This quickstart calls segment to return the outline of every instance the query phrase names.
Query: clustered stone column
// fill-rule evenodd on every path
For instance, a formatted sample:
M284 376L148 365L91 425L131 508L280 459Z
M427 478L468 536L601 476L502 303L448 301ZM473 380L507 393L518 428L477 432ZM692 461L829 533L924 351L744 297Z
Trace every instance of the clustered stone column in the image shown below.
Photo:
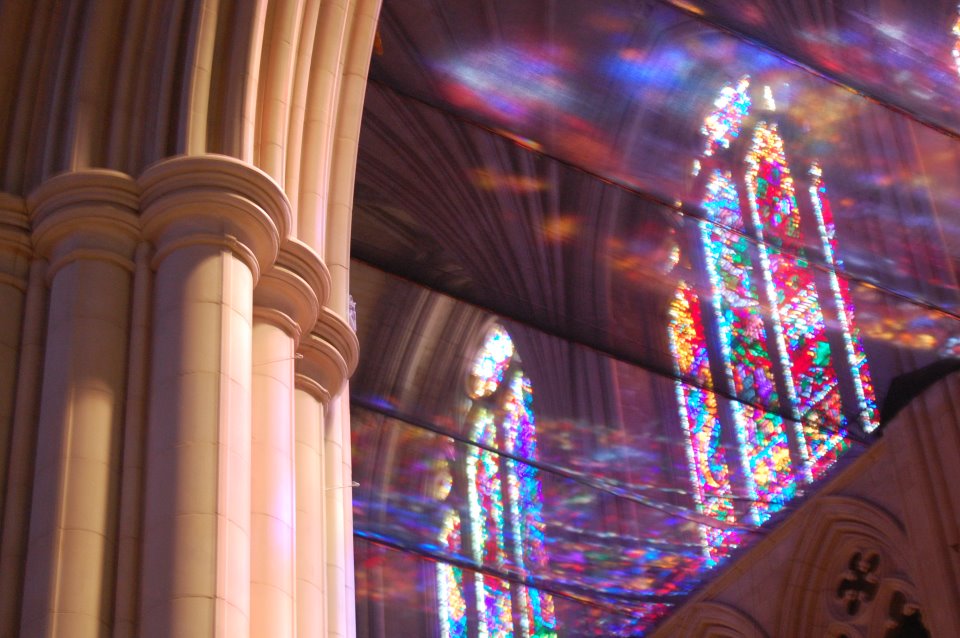
M142 175L144 231L156 245L152 371L148 422L143 571L151 576L143 582L141 625L144 635L160 636L202 634L243 635L249 633L250 595L252 420L251 415L253 290L263 270L272 266L290 219L282 193L269 179L240 162L189 157L163 161Z
M316 251L291 237L291 210L282 189L263 172L230 157L204 155L170 158L151 166L137 179L108 170L74 171L48 180L26 200L0 198L0 386L10 392L0 395L0 558L0 635L61 636L348 636L349 544L345 534L350 478L343 474L342 423L331 429L332 408L357 360L357 338L344 321L325 307L331 290L330 274Z
M358 345L355 334L345 322L328 309L324 307L312 332L306 336L301 347L302 358L298 363L298 383L297 406L303 408L303 415L297 414L298 459L304 457L304 470L315 471L322 479L318 480L306 474L298 475L297 500L312 508L304 511L303 527L298 523L298 538L308 538L301 564L303 571L298 586L305 596L317 600L325 596L324 618L315 618L316 613L304 608L301 618L305 626L301 631L312 632L315 625L321 622L325 636L348 636L350 607L349 598L352 582L347 561L352 559L345 520L345 507L352 506L350 498L352 478L343 474L342 441L338 405L330 397L339 393L357 361ZM324 429L316 434L311 429L316 422L311 415L323 412ZM315 524L327 531L321 539L311 531ZM322 493L316 494L317 485L323 485Z
M329 290L329 275L318 256L304 244L290 239L281 248L277 263L265 276L255 292L254 327L254 416L253 557L252 561L253 605L253 635L267 635L273 632L294 636L296 588L296 556L299 551L296 529L297 477L295 451L294 361L304 328L312 328ZM314 430L319 430L322 420L318 418L312 425ZM311 539L304 539L308 553Z
M340 401L331 400L328 405L325 423L324 438L325 514L327 522L326 547L328 635L347 637L355 633L352 628L355 620L353 588L352 489L348 412ZM357 363L359 349L355 333L341 317L326 307L321 314L315 330L327 356L325 386L337 389L331 394L338 394Z

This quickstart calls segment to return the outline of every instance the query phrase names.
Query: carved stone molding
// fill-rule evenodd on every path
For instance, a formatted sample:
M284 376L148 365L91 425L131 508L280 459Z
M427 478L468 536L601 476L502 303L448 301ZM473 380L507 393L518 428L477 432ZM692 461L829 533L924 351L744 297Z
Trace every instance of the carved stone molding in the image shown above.
M298 376L313 380L323 391L318 397L326 404L330 398L338 395L344 384L353 372L358 362L359 344L355 334L341 318L328 308L324 308L312 332L303 337L299 352L302 356L297 362L296 369ZM308 391L317 393L316 386L298 381L298 385Z
M918 605L909 601L908 595L900 591L896 591L890 598L886 611L882 626L877 628L871 635L882 635L882 638L929 638L930 634L923 621L921 610Z
M319 256L305 244L289 237L281 246L276 263L264 273L254 292L254 316L263 316L272 312L285 319L296 341L300 340L303 330L311 328L316 324L322 304L328 298L330 286L330 275Z
M880 567L881 559L879 553L870 549L857 549L850 557L845 568L839 576L835 594L836 600L847 616L853 617L858 615L864 607L875 599L880 584Z
M267 174L237 159L220 155L196 155L166 159L148 168L137 181L142 190L141 203L144 232L157 246L155 266L174 250L191 244L207 244L218 245L233 252L250 266L255 282L259 280L261 271L270 268L277 259L281 243L288 235L291 223L290 205L283 191Z
M924 623L934 635L957 635L960 622L960 562L958 558L960 543L960 464L957 459L960 448L960 373L955 372L930 386L908 404L887 426L884 433L884 441L896 452L889 455L889 472L902 497L904 521L912 542L909 547L914 569L911 575L921 601L926 605L923 611Z
M344 319L326 306L320 313L315 330L334 346L343 358L346 366L346 375L345 379L350 377L356 368L359 360L359 344L356 334Z
M743 612L729 605L716 602L698 602L691 606L686 614L687 622L678 629L681 636L692 638L767 638L767 633L751 618Z
M848 624L838 622L834 622L828 630L826 634L827 638L863 638L862 632L858 629Z
M904 553L907 541L902 524L888 512L865 500L846 496L820 495L813 505L786 582L783 600L790 603L783 606L778 635L825 635L835 623L848 623L855 626L864 623L881 597L880 583L886 578L901 575L909 564L908 558Z
M36 252L49 260L48 282L54 278L58 270L76 259L95 259L113 262L131 272L134 268L132 258L140 236L140 227L137 213L139 202L139 190L136 183L124 173L102 169L92 169L61 174L44 182L28 197L27 203L32 229L32 238Z

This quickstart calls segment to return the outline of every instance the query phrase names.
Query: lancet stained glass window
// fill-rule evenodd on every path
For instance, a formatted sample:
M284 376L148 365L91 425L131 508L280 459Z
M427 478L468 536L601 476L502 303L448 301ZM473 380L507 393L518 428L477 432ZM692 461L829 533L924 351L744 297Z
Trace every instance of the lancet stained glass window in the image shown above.
M471 439L480 445L471 447L463 459L468 518L461 524L459 513L451 509L438 540L443 548L455 554L462 553L461 534L469 539L469 555L477 564L500 568L507 564L524 571L543 566L546 560L540 484L536 468L508 457L535 460L537 456L535 422L532 407L533 393L530 381L524 375L511 338L500 325L491 329L472 366L467 391L470 402L468 417ZM441 637L457 638L475 635L481 638L549 638L558 636L552 596L534 588L513 584L491 575L477 573L472 582L466 582L461 569L442 563L437 566L437 591ZM471 620L468 610L472 606L476 608L475 621ZM504 456L492 450L499 450L510 456Z
M680 422L686 433L695 504L700 512L717 521L716 528L702 531L705 557L715 563L739 538L729 527L737 518L736 507L717 508L717 499L727 503L746 496L750 523L761 524L798 492L798 482L818 479L846 448L846 414L856 412L861 429L870 432L877 424L876 402L847 284L840 274L835 227L820 165L814 162L806 173L808 201L801 203L777 122L773 90L764 86L759 100L752 100L749 76L723 88L700 131L707 139L702 155L694 160L694 174L703 211L700 227L700 253L690 261L705 271L707 284L680 283L671 305L668 337L679 379L676 383ZM804 229L815 225L825 268L813 267ZM733 398L729 410L718 409L717 397L706 388L718 388ZM714 386L710 366L724 373ZM833 338L827 331L828 320L839 327ZM845 375L852 392L843 390L839 374ZM740 467L740 478L728 468Z
M729 467L724 447L720 439L721 428L716 395L712 392L679 379L676 384L676 393L687 441L687 458L698 512L715 520L732 524L736 521ZM712 380L698 297L692 287L682 282L677 291L670 309L669 340L677 371L682 378L699 382L708 387L712 385ZM732 545L723 529L713 525L700 525L700 532L708 561L715 563L726 554L726 550Z

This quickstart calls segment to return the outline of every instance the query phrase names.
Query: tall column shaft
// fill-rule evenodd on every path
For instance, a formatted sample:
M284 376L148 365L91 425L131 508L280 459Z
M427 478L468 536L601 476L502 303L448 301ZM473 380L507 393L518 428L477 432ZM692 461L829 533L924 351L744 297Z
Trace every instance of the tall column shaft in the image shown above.
M323 436L324 410L323 401L329 398L325 390L317 383L303 373L296 376L295 407L296 453L296 498L297 586L296 591L298 636L326 636L325 569L323 463Z
M346 553L346 500L349 493L347 484L344 484L343 457L343 441L339 400L332 400L325 421L324 454L326 462L324 468L325 524L325 540L328 633L328 637L348 638L347 576Z
M151 383L148 422L140 631L142 636L248 636L250 624L252 326L253 289L261 271L272 266L289 225L289 209L281 190L264 174L234 159L217 156L193 156L170 159L149 168L141 177L144 233L156 243Z
M145 464L144 452L146 432L147 388L150 363L150 317L152 305L153 274L150 267L152 247L144 241L138 246L135 256L135 267L131 315L130 341L123 442L118 530L117 577L118 586L114 608L113 638L132 638L138 635L137 616L141 577L142 504Z
M293 438L293 391L294 341L288 326L284 326L276 313L263 313L258 307L254 322L253 339L253 477L252 490L251 627L253 636L294 636L295 486Z
M322 526L322 547L310 546L311 555L323 560L321 576L325 598L325 636L351 637L353 603L346 598L353 593L347 584L351 573L346 546L349 529L345 522L351 518L350 480L343 472L343 442L342 413L337 409L343 399L340 395L346 380L356 366L359 346L355 335L349 326L333 312L324 307L313 330L304 337L300 350L303 356L296 367L301 376L301 392L311 394L314 402L324 402L323 421L311 423L306 415L297 415L298 434L306 441L316 441L323 451L314 454L306 444L303 450L313 464L317 461L315 454L320 454L318 471L322 473L322 486L319 490L323 505L315 515ZM301 401L313 415L317 410L305 395ZM317 489L305 483L301 488L305 494ZM319 426L318 439L308 430L312 426ZM304 497L307 506L315 506ZM298 499L301 486L298 482Z
M295 353L303 331L315 325L320 309L320 300L326 298L329 288L329 276L320 258L307 245L289 238L281 247L276 264L264 275L255 292L254 351L252 530L252 635L292 636L297 634L297 573L300 535L296 527L298 487L295 459L294 374ZM302 635L320 635L308 632Z
M251 340L253 275L248 264L222 246L204 244L184 247L163 259L156 273L151 389L148 416L143 575L140 627L144 636L240 636L248 634L249 605L250 481L250 426Z
M338 399L340 403L341 452L344 492L343 506L344 510L344 557L345 573L344 577L347 624L347 635L352 638L356 636L356 598L355 573L353 523L353 488L351 430L349 403L349 382Z
M12 426L3 515L2 536L0 542L0 636L17 635L19 628L23 581L29 526L30 501L34 471L34 455L36 444L36 418L39 411L39 393L46 318L47 294L45 282L47 266L46 260L37 258L31 263L23 317L22 337L20 342L15 405Z
M27 287L27 279L32 251L29 238L28 222L23 201L18 198L0 195L0 310L0 391L0 517L3 513L12 438L12 427L17 381L17 372L24 304Z
M343 459L344 449L343 440L344 434L341 391L356 365L359 345L352 329L335 313L328 308L324 308L311 334L306 338L302 348L304 355L302 370L311 378L317 381L330 397L323 421L323 455L324 543L326 610L326 636L346 638L351 635L353 604L348 598L352 593L352 584L348 582L352 575L352 567L347 563L351 557L347 549L348 536L351 532L347 523L352 518L351 479L344 471Z
M49 256L51 284L46 351L39 418L29 540L20 635L41 636L99 636L108 630L112 622L117 507L126 368L132 254L139 231L135 210L138 197L131 179L105 171L67 174L46 182L30 200L34 213L34 238L39 252Z

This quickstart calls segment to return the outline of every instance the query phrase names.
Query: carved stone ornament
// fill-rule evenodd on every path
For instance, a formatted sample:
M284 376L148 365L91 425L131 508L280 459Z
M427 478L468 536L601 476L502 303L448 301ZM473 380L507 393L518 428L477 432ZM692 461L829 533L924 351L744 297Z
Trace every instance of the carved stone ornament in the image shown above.
M863 606L872 601L876 596L879 585L879 576L880 556L875 552L861 550L854 553L848 561L848 568L842 573L841 578L836 590L836 595L842 602L847 614L854 617L862 610Z
M901 592L896 592L890 599L888 617L885 624L884 638L930 638L930 634L923 623L922 615L917 605L908 602L907 597Z

